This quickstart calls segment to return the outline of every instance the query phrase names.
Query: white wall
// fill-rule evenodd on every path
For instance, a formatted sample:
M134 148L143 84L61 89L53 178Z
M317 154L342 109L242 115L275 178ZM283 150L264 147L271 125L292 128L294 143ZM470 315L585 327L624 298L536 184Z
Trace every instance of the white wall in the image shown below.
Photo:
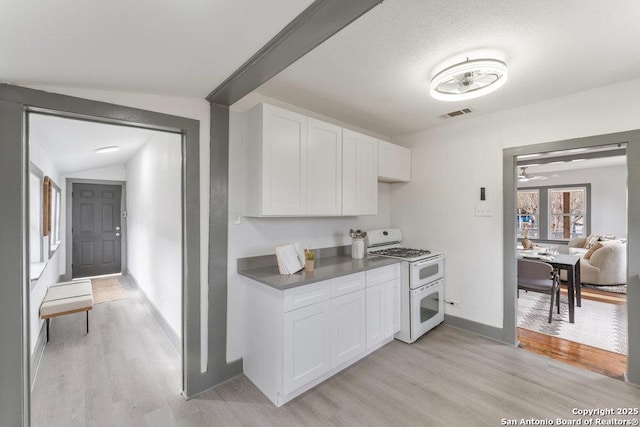
M58 282L61 258L64 249L60 246L49 260L45 268L39 278L30 290L30 306L29 310L30 322L30 351L32 355L34 352L39 334L44 322L39 316L39 309L48 288L52 284ZM29 142L29 153L30 161L36 165L43 173L45 176L49 176L61 189L61 176L49 158L45 150L39 142L31 138ZM43 244L45 248L45 254L48 254L49 246L48 237L43 239ZM65 212L65 207L63 203L61 206L61 217L64 218Z
M65 174L62 178L91 179L117 181L126 181L126 170L125 165L114 165L114 166L102 168L80 171Z
M181 322L182 288L182 272L181 151L181 135L165 133L154 135L126 165L127 173L127 231L128 271L135 279L141 289L165 319L178 337L182 337Z
M205 373L207 369L208 351L208 262L209 211L210 127L210 109L207 101L199 98L186 98L134 93L96 90L33 85L32 88L61 94L137 108L199 120L200 124L200 165L200 250L201 300L201 371Z
M502 152L504 148L636 129L640 127L640 78L489 115L465 118L451 123L415 133L394 138L394 142L410 147L412 151L412 182L392 188L392 207L391 222L406 232L407 244L443 250L446 256L446 299L458 302L455 306L445 307L448 314L500 328L503 320L502 173ZM487 206L495 212L493 217L474 217L474 206ZM487 202L479 202L479 187L487 188Z
M558 177L550 177L546 180L522 183L517 184L519 188L591 183L591 231L595 233L608 234L627 238L627 202L626 198L627 180L627 174L626 165L623 166L600 167L587 169L569 170L556 173Z
M244 297L246 289L246 279L237 275L237 259L240 258L274 253L274 246L285 243L297 242L308 248L319 248L339 246L350 244L351 240L347 235L349 228L369 229L390 227L390 204L391 188L393 184L379 183L378 202L378 215L373 216L325 218L242 218L245 204L245 163L244 114L232 111L230 117L229 189L228 289L228 315L227 360L232 361L242 357L242 344L244 333ZM297 111L301 110L279 102L278 105ZM341 125L339 122L323 117L318 118ZM235 223L240 218L240 224Z

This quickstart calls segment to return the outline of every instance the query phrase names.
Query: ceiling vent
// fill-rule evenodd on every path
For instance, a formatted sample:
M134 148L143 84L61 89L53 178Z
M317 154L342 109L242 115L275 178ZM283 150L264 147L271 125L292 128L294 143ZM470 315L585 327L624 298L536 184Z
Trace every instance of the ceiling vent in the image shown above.
M439 116L440 119L447 119L467 114L471 113L473 111L469 108L464 108L464 109L451 112L444 114Z

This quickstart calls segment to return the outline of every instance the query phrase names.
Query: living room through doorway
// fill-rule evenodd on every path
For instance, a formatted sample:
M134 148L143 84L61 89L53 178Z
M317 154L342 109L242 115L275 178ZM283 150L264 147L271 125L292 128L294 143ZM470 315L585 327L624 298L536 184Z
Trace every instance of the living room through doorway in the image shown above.
M570 323L568 318L566 282L561 291L560 315L554 307L553 321L548 323L549 295L520 291L517 306L518 338L521 347L621 379L626 369L627 347L626 266L627 210L627 178L626 147L622 144L605 146L526 154L517 158L517 179L516 216L519 245L526 236L535 245L530 252L544 253L548 250L580 256L582 288L580 294L580 306L575 307L575 323Z

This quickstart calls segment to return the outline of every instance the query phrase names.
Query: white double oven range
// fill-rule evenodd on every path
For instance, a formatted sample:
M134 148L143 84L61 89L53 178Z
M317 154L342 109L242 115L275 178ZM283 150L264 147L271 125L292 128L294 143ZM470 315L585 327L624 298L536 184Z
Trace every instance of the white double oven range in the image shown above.
M401 330L394 337L406 343L412 343L425 333L444 321L444 255L440 252L422 249L413 249L402 247L402 232L398 229L381 229L368 231L368 256L381 256L395 258L401 260Z

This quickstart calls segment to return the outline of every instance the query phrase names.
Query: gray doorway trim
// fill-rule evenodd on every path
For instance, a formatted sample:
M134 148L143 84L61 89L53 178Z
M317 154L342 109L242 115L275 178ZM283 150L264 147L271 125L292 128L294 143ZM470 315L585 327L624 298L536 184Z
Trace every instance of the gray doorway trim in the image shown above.
M71 231L72 217L72 192L73 184L78 183L94 184L117 185L121 185L121 210L126 212L126 183L122 181L101 180L72 178L66 178L65 183L66 187L65 194L65 207L66 211L65 220L65 274L61 276L61 280L68 281L72 279L72 235ZM127 240L128 236L127 221L122 221L121 225L122 229L121 250L121 272L127 272Z
M209 352L209 369L213 376L212 382L216 385L242 372L243 368L242 359L228 364L226 359L227 327L227 293L228 233L228 206L229 108L211 103L210 108L211 141L210 162L211 183L210 188L209 235L209 267L208 272L209 294L209 326L208 330Z
M27 167L28 153L26 129L27 111L46 111L60 115L167 131L182 134L183 142L183 328L183 387L187 396L199 393L208 373L200 374L200 217L198 208L200 200L199 177L199 121L175 116L8 85L0 83L0 178L2 182L0 189L0 216L3 220L0 236L0 267L4 280L0 288L0 320L5 327L0 328L0 361L0 376L3 380L0 386L0 425L30 425L29 385L30 369L29 364L28 309L29 305L27 289L28 283L27 267L28 263L26 220L28 210L27 189Z
M516 156L520 155L620 143L627 143L627 183L628 205L627 219L628 227L628 251L627 292L628 318L628 354L627 381L640 385L640 309L640 280L637 276L640 272L640 130L631 131L566 140L504 149L503 154L503 196L504 206L503 239L504 257L503 263L504 287L504 301L503 332L506 342L513 343L517 342L516 313L516 210L515 205L517 186Z
M230 106L290 65L342 29L377 5L383 0L316 0L220 85L206 97L208 101L221 105Z
M29 279L27 269L29 262L28 241L26 231L27 225L28 199L27 195L28 181L27 148L24 142L24 124L25 116L23 106L19 103L8 100L0 94L0 183L0 217L2 221L0 228L0 268L2 278L0 286L0 322L4 325L0 330L0 379L0 424L10 426L29 425L30 392L29 388L30 368L28 326L29 288Z

